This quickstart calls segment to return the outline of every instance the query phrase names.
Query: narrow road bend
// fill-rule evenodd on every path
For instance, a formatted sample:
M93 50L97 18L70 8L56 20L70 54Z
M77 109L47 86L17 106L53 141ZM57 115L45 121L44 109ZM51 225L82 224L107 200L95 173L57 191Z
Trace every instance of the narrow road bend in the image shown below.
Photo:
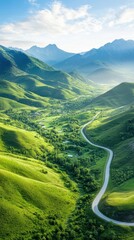
M99 192L95 198L92 203L92 209L95 214L102 219L108 222L111 222L115 224L127 226L134 226L134 223L118 221L119 220L115 220L106 216L102 213L100 211L98 207L100 201L102 197L106 191L108 184L110 176L110 168L113 157L113 151L110 149L103 146L101 146L97 144L92 143L86 136L84 132L84 128L85 129L87 125L91 124L97 117L100 113L99 111L92 119L92 120L87 123L82 127L81 132L82 135L85 140L91 145L95 147L103 149L107 152L108 152L108 158L106 166L105 171L104 181L102 186Z

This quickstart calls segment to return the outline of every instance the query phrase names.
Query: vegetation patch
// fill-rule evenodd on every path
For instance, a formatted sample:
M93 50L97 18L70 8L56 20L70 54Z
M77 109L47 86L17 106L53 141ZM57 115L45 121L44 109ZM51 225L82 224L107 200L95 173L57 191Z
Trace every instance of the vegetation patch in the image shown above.
M20 239L19 237L20 235L24 236L24 239L37 239L33 236L35 236L37 232L43 231L47 235L51 234L54 225L60 226L63 228L67 218L70 213L74 208L76 199L76 195L68 190L64 185L64 183L61 179L59 174L55 172L51 169L47 168L42 162L31 159L19 159L19 155L18 157L7 155L0 155L0 186L1 184L0 193L1 197L0 206L1 222L0 220L1 228L0 234L2 237L2 239ZM48 217L52 221L48 221Z

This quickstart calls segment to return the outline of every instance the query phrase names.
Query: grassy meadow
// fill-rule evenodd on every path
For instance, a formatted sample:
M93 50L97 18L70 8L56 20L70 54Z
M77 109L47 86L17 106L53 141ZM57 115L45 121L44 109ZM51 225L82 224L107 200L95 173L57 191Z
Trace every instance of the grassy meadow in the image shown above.
M25 159L12 155L0 154L0 181L1 189L0 187L1 197L0 206L1 218L0 223L1 227L0 233L1 239L18 239L19 235L25 236L24 239L30 239L27 237L33 236L33 240L37 232L42 228L42 231L49 235L49 232L53 231L54 220L58 226L58 224L64 226L67 218L70 213L74 208L76 199L76 195L70 191L65 187L60 175L53 170L46 167L42 162L32 159L25 158Z
M53 146L36 132L26 130L7 124L9 118L5 115L1 113L1 119L7 123L0 123L0 197L0 210L1 218L0 223L1 227L0 234L2 240L7 239L20 239L20 235L24 239L35 239L42 234L49 238L55 230L55 227L60 228L65 228L67 218L75 207L77 196L77 194L66 188L64 180L67 176L62 173L58 172L58 170L52 168L48 168L44 162L39 160L46 153L53 151Z

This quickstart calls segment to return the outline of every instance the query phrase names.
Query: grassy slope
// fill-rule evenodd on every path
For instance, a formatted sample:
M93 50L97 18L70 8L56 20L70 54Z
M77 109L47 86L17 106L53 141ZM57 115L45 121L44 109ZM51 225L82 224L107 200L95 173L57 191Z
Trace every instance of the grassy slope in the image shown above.
M0 223L1 226L0 231L1 239L15 239L19 236L26 234L26 237L31 235L30 231L36 230L38 223L40 227L42 224L45 232L51 231L52 225L47 218L56 215L57 221L59 221L63 224L65 223L66 219L70 212L74 208L75 200L75 195L65 188L63 183L60 178L60 175L56 173L52 170L45 167L43 163L36 161L32 159L26 159L20 158L16 156L10 155L6 155L0 154L0 193L1 197L0 206L0 216L1 214Z
M119 107L124 105L133 103L134 101L134 83L121 83L121 84L117 86L109 91L98 97L93 100L93 104L94 106L109 107Z
M3 98L11 99L17 102L28 105L38 107L42 107L46 105L48 101L48 97L56 99L64 99L77 97L79 95L83 94L87 94L92 97L94 95L93 91L94 87L90 86L78 78L75 78L67 74L60 71L57 71L40 61L31 57L29 57L24 53L12 50L2 47L0 47L0 97L5 97Z
M1 97L0 98L0 110L7 110L13 108L17 108L15 109L19 108L17 109L22 108L28 107L26 105L19 103L14 100L9 99Z
M32 232L38 230L40 233L39 229L42 225L43 231L47 233L53 229L57 225L50 222L52 221L56 221L64 227L66 220L70 213L74 208L76 199L76 195L64 186L64 183L61 179L61 175L57 173L53 170L46 167L44 163L38 160L25 157L27 156L39 158L47 151L51 152L53 150L53 146L48 143L34 131L28 131L0 123L0 195L0 213L1 217L0 224L1 225L0 232L1 239L16 239L23 235L26 240L28 236L32 236ZM6 117L7 116L1 113L1 118ZM14 155L10 152L16 153Z
M111 115L111 117L107 117L102 114L100 118L87 128L87 133L92 140L100 144L108 147L114 150L114 157L111 168L111 176L109 185L106 193L103 199L100 207L106 214L114 217L118 219L132 221L134 220L134 215L132 211L134 208L134 196L133 198L134 193L133 188L134 190L134 175L133 160L134 156L133 143L134 142L133 131L134 116L133 111L130 110L115 116Z
M16 105L16 109L18 104L20 107L24 107L23 105L27 106L27 105L35 107L43 107L48 105L48 100L46 97L45 99L37 94L32 92L32 86L30 85L30 81L28 82L29 79L28 79L24 77L23 76L24 80L22 86L21 85L18 81L18 83L14 82L11 82L7 80L0 79L0 98L3 99L4 97L4 102L8 104L9 102L9 100L11 104L13 100ZM31 86L28 87L31 87L31 92L30 89L25 89L25 87L23 85L25 81ZM1 102L1 109L4 109L4 104L3 106ZM10 106L6 106L6 108L8 107ZM31 79L33 79L32 77ZM15 104L14 105L15 108ZM12 107L12 104L11 105Z
M40 114L39 119L38 121L44 122L45 126L47 126L47 128L51 128L53 126L56 131L57 131L59 135L64 136L64 131L65 133L70 131L66 126L72 119L74 120L79 119L80 121L80 125L85 123L89 121L96 113L96 111L89 111L89 109L84 109L80 107L81 111L76 111L77 107L78 102L77 102L70 106L70 102L65 107L66 111L64 110L60 111L58 107L53 109L48 116L47 112L43 114L43 110L41 116ZM92 163L87 166L91 168L91 172L94 176L94 170L99 172L98 169L101 173L97 175L97 180L99 185L102 186L103 176L104 169L106 161L106 153L102 154L100 160L98 159L97 158L99 150L97 148L95 155L95 162ZM131 229L126 229L124 232L124 229L119 227L120 226L115 226L116 232L115 234L117 239L118 232L121 236L122 234L122 240L126 238L130 240L134 239L129 236L134 236L132 231L131 233ZM64 152L63 157L68 151L68 153L73 155L74 157L70 160L73 162L77 162L79 157L77 154L77 148L75 147L70 151L66 149L66 152L64 149ZM88 204L87 217L87 221L84 225L83 229L86 228L86 230L85 231L90 228L88 224L86 225L87 222L91 220L92 221L95 217L91 210L89 210L89 202ZM86 163L88 158L89 160L90 158L90 152L87 153L86 148L82 146L82 166L84 166L84 162ZM72 143L67 142L66 146L69 147L69 145L73 145L73 140L72 140L74 135L71 130L70 136L66 137L65 137L63 141L70 139L71 139ZM106 225L105 238L106 239L110 238L113 239L110 233L108 233L108 226ZM113 113L110 109L109 114L111 113L111 117L119 112L123 111L122 108L117 110L116 111L115 109ZM83 218L79 218L79 224L78 223L77 219L74 225L80 225L83 221ZM78 234L76 238L81 238L79 235L77 228L76 231ZM101 221L102 226L103 224L108 224L103 221ZM67 109L69 109L70 113L66 114ZM81 142L84 141L82 137L81 138ZM88 149L91 149L91 146L88 146ZM73 106L75 110L73 112ZM79 143L75 144L79 146ZM92 202L92 198L91 200L90 205ZM78 139L80 138L77 135ZM70 111L72 108L72 112ZM80 212L79 209L78 212ZM97 220L100 221L100 219ZM87 236L89 236L88 233Z
M11 151L29 156L36 157L40 156L46 151L50 151L54 148L51 145L44 141L44 139L39 136L36 132L30 131L25 131L25 130L10 126L11 125L5 125L1 123L0 124L0 150L5 152L9 152Z
M0 96L1 102L0 106L2 110L8 109L12 107L26 107L26 105L34 106L38 107L42 107L47 105L47 101L40 97L35 94L31 93L25 91L22 87L15 83L7 81L8 80L0 80Z
M39 210L38 213L33 214L31 218L32 219L31 221L33 222L33 218L35 215L36 219L34 222L36 221L36 226L43 226L43 228L47 228L45 230L46 233L47 231L47 229L51 229L52 226L50 226L49 221L46 215L41 215L44 213ZM48 109L46 109L46 111L44 110L46 114L46 115L41 116L41 115L38 116L39 122L45 121L45 123L43 124L48 125L54 126L59 129L56 130L61 130L63 129L59 127L61 126L56 126L59 121L54 124L50 122L54 122L55 116L52 115L53 116L53 121L52 120L51 118L51 114L48 115ZM89 118L91 118L91 113L88 113L88 115L86 111L82 113L80 111L79 116L78 118L82 121L84 125L84 123L86 121L88 121ZM96 165L93 166L93 169L99 168L99 169L101 168L103 174L104 164L105 164L104 161L105 160L104 158L102 163L102 158L100 162L99 160ZM61 120L61 125L63 128L63 125L67 123L72 117L72 113L70 113L70 114L64 123L64 118L62 113L61 115L63 118L62 122ZM32 176L26 173L23 170L19 171L17 166L17 171L27 177L31 179L32 178L33 178ZM57 118L59 118L59 113L58 108L55 108L51 111L57 111ZM90 215L90 219L92 219L92 212L88 213L88 220ZM0 114L1 119L7 117L3 114ZM28 232L32 227L29 222L29 228L30 229L26 229ZM49 121L47 124L48 117L49 118L50 124ZM41 221L43 220L39 220L43 218L44 220L44 222ZM13 234L14 236L14 232L17 230L13 230ZM25 231L25 226L23 224L24 228L24 232ZM21 158L19 155L19 162ZM47 215L51 215L51 211L50 213ZM24 236L24 239L26 239L26 236ZM71 138L72 136L72 131L71 133ZM88 155L87 157L89 157L89 152ZM107 230L106 233L108 236ZM84 153L84 149L83 147L83 151ZM23 168L24 170L24 166L23 164ZM29 172L31 173L31 169ZM36 175L37 177L37 173L36 171ZM92 113L93 115L95 114L93 113ZM59 133L62 134L62 133L63 132ZM28 160L26 159L25 159L26 161ZM20 172L23 171L23 173ZM74 206L73 204L72 208ZM56 214L55 211L54 214ZM9 239L9 237L6 238ZM84 118L83 116L84 113ZM102 224L103 226L103 221ZM84 119L88 119L86 120ZM3 240L3 238L1 239ZM16 240L16 238L14 239ZM128 237L127 239L129 239ZM70 107L69 108L70 110ZM12 213L11 214L12 216ZM25 220L26 222L26 219ZM58 221L59 223L59 220ZM8 227L8 224L7 225ZM77 229L76 230L77 232Z

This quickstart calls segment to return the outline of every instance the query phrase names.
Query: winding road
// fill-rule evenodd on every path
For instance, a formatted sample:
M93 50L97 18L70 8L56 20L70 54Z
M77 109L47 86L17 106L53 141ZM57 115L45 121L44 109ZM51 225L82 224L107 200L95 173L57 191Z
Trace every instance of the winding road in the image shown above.
M102 187L97 195L93 201L92 205L92 209L95 214L102 219L108 222L111 222L115 224L127 226L134 226L134 223L124 222L115 220L106 216L102 213L100 211L98 208L98 205L102 197L106 191L108 185L110 174L110 168L113 157L113 151L108 148L95 144L90 141L89 140L86 136L84 132L84 128L85 129L87 125L91 124L97 117L100 113L99 111L92 119L92 120L87 123L82 127L81 132L81 133L83 137L89 144L98 148L105 149L103 150L107 151L109 156L108 157L107 163L105 171L104 182Z

